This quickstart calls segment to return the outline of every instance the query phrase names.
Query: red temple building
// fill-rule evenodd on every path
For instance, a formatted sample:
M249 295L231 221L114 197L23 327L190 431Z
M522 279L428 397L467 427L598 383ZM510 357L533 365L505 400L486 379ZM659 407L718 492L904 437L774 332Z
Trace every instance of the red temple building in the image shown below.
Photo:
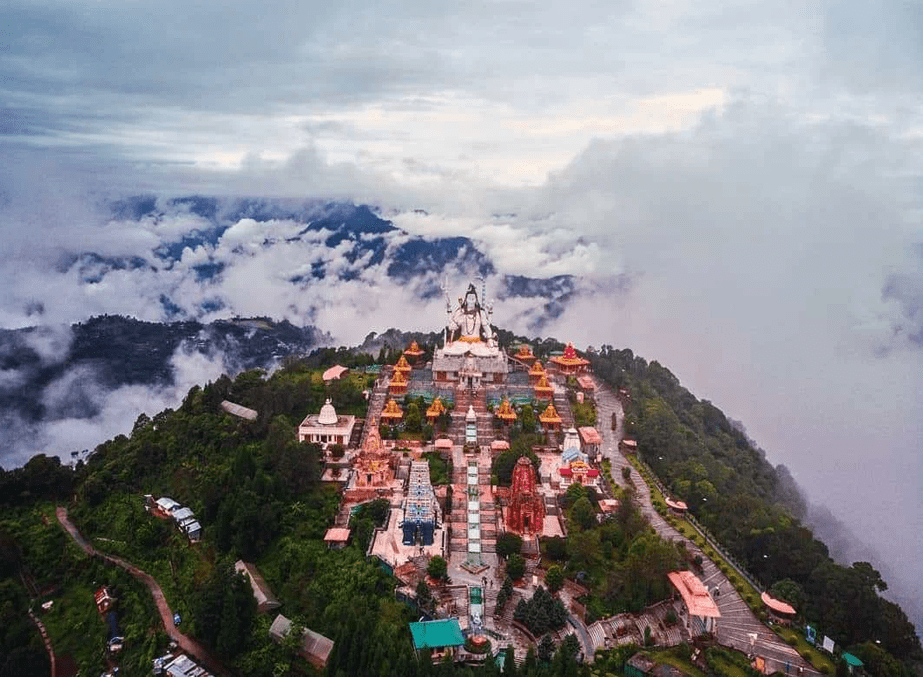
M394 478L394 472L391 452L383 447L378 428L373 419L365 443L354 465L356 472L356 487L388 487Z
M544 502L536 487L536 479L534 467L528 457L519 457L513 471L510 495L510 503L507 509L506 524L508 530L519 533L535 533L540 535L543 531L545 512Z
M562 356L555 356L551 358L551 362L557 366L562 373L567 374L576 374L584 372L590 364L589 361L579 357L572 343L568 343Z

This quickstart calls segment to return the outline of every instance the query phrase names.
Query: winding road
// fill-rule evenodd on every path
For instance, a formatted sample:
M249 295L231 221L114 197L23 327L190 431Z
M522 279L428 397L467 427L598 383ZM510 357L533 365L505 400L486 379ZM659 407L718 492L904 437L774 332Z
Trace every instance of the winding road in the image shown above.
M185 653L191 656L201 665L216 675L225 676L231 674L203 646L177 629L173 622L173 614L169 607L161 587L153 577L129 562L122 559L99 551L89 544L69 518L67 508L59 506L56 510L57 519L79 547L90 556L96 556L116 566L123 568L148 587L154 600L164 628L167 633Z
M695 555L701 555L703 560L702 582L710 589L719 588L720 592L715 601L721 613L717 626L716 638L719 644L750 654L762 656L766 661L768 670L784 673L817 676L821 675L790 646L758 619L721 570L701 549L668 523L653 507L649 486L619 450L619 443L623 436L624 416L621 403L607 385L594 377L599 428L603 441L600 451L603 457L611 461L613 479L620 484L624 483L621 473L623 467L631 468L631 479L641 511L662 538L673 541L684 540L687 549ZM610 421L614 414L617 421L616 430L612 431Z

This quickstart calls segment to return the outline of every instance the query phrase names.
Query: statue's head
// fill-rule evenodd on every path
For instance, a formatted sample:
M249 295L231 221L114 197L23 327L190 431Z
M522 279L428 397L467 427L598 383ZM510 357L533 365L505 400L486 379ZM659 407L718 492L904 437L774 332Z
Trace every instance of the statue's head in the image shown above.
M479 305L477 294L476 290L473 284L470 284L466 293L464 302L467 307L478 307Z

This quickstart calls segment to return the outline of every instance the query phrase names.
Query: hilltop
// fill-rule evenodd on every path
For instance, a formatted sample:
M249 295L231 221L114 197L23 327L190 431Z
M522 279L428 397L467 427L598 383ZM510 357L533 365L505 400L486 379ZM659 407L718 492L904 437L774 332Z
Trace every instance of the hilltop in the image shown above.
M10 615L3 646L24 646L21 652L5 650L4 665L41 664L43 652L24 615L30 598L56 600L45 621L57 651L71 655L83 671L101 671L106 630L89 597L91 583L109 579L124 600L120 619L126 640L123 669L145 670L167 645L148 594L138 583L109 569L71 546L53 518L53 504L69 504L72 519L96 548L131 561L158 579L171 608L183 617L183 628L240 675L270 675L280 665L292 675L312 672L290 647L270 642L268 617L256 613L248 589L229 567L236 559L255 562L281 603L284 614L335 641L329 674L411 674L435 674L412 655L408 624L420 611L394 597L395 579L365 553L383 523L376 511L354 515L352 541L344 550L329 550L323 541L326 529L337 522L343 491L338 482L321 482L322 472L341 463L318 445L298 442L295 426L331 398L339 413L365 417L368 403L362 393L388 387L384 377L410 340L417 340L426 361L437 347L436 334L370 334L363 349L317 349L301 358L286 358L274 373L251 369L190 389L179 408L137 418L131 433L104 442L72 469L53 458L36 457L22 468L0 474L0 497L7 514L0 527L6 545L3 588ZM664 366L605 345L585 354L601 387L622 392L624 433L638 441L639 456L755 579L756 583L798 607L798 623L809 622L863 660L872 674L903 676L920 658L920 642L900 608L879 596L886 584L868 564L839 567L796 517L798 506L788 481L719 409L689 393ZM564 539L542 539L541 571L545 579L556 566L571 583L584 588L585 622L642 609L669 592L658 566L695 569L694 557L647 533L640 513L631 508L631 488L621 477L611 477L611 486L562 497L561 517L572 532ZM167 495L192 508L204 528L201 542L191 545L181 532L144 513L143 494ZM494 458L497 483L510 483L506 462L550 442L526 412L536 402L517 404L520 419L509 432L511 451ZM545 668L528 658L526 674L577 674L574 646L586 646L587 637L575 643L558 640L557 657ZM611 523L592 520L606 491L623 500L624 510ZM550 339L528 341L541 361L565 350L564 343ZM220 403L229 400L259 412L253 422L226 414ZM451 458L427 457L432 474L465 471ZM598 654L597 666L618 671L627 656L615 651ZM336 362L352 369L346 378L325 383L320 374ZM104 337L103 327L138 327L133 322L101 320L87 336ZM428 432L405 429L407 444L439 434L439 421ZM265 330L258 320L229 326L228 332ZM714 653L708 666L721 673L731 658ZM632 585L631 571L652 576L645 586ZM513 346L523 339L500 331L501 344ZM401 402L408 414L419 402L409 396ZM509 571L515 551L497 565ZM74 636L73 627L87 627L87 636ZM262 356L276 350L269 341ZM499 605L496 590L487 599ZM438 674L453 674L447 665Z

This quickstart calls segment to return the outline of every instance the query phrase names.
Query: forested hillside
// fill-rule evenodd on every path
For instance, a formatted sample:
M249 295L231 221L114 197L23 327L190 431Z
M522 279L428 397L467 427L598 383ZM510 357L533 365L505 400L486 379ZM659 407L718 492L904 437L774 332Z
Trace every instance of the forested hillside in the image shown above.
M120 621L127 643L122 666L139 670L167 646L145 589L124 572L87 557L68 540L54 518L54 505L69 505L72 520L96 548L131 561L158 579L170 604L183 617L182 630L196 638L237 674L255 676L314 674L289 644L275 645L267 636L271 618L257 613L248 589L231 567L238 558L256 563L290 619L336 640L328 675L431 675L474 674L473 669L418 661L412 650L407 622L419 618L419 610L394 598L395 579L364 558L362 546L376 516L358 515L363 535L342 551L328 551L322 539L338 508L337 488L319 481L322 463L319 447L298 442L294 431L301 418L333 397L339 412L363 414L371 376L359 367L395 359L403 334L368 337L379 353L322 348L306 358L290 359L272 375L253 370L190 389L180 408L138 418L131 432L103 443L73 470L54 458L36 457L22 468L0 472L0 544L4 624L0 632L0 675L42 675L44 654L37 630L29 623L26 609L48 599L56 603L42 617L58 650L72 657L83 674L100 674L105 668L105 625L91 601L94 585L114 585L121 596ZM629 433L638 437L642 456L709 529L779 596L796 604L804 618L862 658L873 674L901 677L920 654L919 640L900 608L879 597L885 583L867 563L842 568L831 561L824 546L792 515L791 488L717 408L692 396L665 367L607 347L590 357L597 376L632 393L626 411ZM683 553L648 536L630 501L612 523L596 524L589 496L571 492L564 503L574 529L571 542L546 543L547 557L564 573L581 572L591 591L588 612L598 615L642 607L661 596L648 561L661 561L664 571L682 562ZM181 532L144 512L143 494L167 495L192 508L204 528L202 542L192 546ZM548 663L531 654L516 675L585 675L566 641ZM219 405L225 398L259 411L253 422L227 415ZM320 371L336 362L355 367L346 379L324 384ZM551 339L531 342L540 356L564 346ZM430 350L434 336L419 334L422 346ZM493 665L478 669L478 674L499 674Z
M600 352L589 354L595 374L615 388L626 387L630 395L625 408L627 435L636 437L641 457L698 518L773 594L794 604L803 619L860 656L874 659L880 647L908 665L923 658L915 629L899 606L879 596L887 587L878 572L867 562L857 562L848 568L832 562L825 545L794 517L800 508L785 468L773 468L759 449L713 405L692 395L667 368L655 361L648 362L629 351L604 346Z
M156 627L149 597L122 571L88 558L69 541L54 519L54 503L70 504L70 517L97 549L125 558L159 580L171 608L182 616L182 631L195 637L236 674L252 677L316 674L290 644L274 645L268 634L271 617L257 614L248 585L232 571L237 558L255 562L283 606L281 613L336 641L326 675L468 675L472 669L419 661L412 650L408 622L419 619L418 610L394 598L395 580L366 558L357 540L344 550L328 551L322 537L334 518L339 498L336 486L320 483L320 447L297 442L295 427L306 413L318 410L328 396L334 398L341 412L364 413L363 391L369 380L358 368L349 378L324 384L320 370L334 361L356 365L373 361L369 355L322 349L305 360L292 360L270 376L255 370L191 389L180 408L137 419L131 432L103 443L73 471L56 460L38 456L21 469L0 472L0 501L7 507L0 534L8 546L0 591L6 590L7 614L20 620L1 629L0 675L41 675L44 653L38 634L25 615L31 598L58 600L43 617L57 646L72 657L83 674L101 674L105 668L105 627L93 606L93 585L115 584L126 601L121 625L130 643L122 659L130 674L145 674L153 658L165 650L168 637ZM143 494L168 495L193 509L205 528L202 541L194 546L176 529L144 512ZM575 657L565 649L551 662L540 667L533 655L522 675L578 675ZM228 415L218 406L225 398L260 411L253 423ZM43 572L35 590L23 590L18 571ZM477 674L501 674L493 664ZM32 673L21 668L30 661L37 666Z

